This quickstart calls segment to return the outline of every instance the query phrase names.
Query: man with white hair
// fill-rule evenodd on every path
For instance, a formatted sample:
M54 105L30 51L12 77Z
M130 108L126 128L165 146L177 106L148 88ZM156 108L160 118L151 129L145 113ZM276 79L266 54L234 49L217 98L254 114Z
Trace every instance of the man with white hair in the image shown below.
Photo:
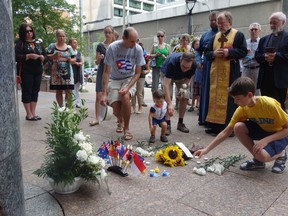
M245 37L243 33L232 27L233 18L231 12L227 11L223 11L218 14L217 18L218 32L210 41L205 52L207 60L211 62L210 73L209 101L208 112L206 119L208 129L204 130L208 134L215 135L221 132L228 124L233 114L237 107L233 100L233 98L229 97L227 89L232 83L236 79L241 76L239 60L247 55L247 46Z
M283 110L285 110L285 103L288 84L288 75L287 71L288 65L288 32L284 31L284 27L286 22L286 15L282 12L274 12L269 18L270 28L272 33L260 39L259 43L258 48L255 54L255 58L260 65L259 75L258 80L258 86L263 96L269 96L275 99L280 103Z
M249 28L250 38L246 40L247 46L247 52L248 50L247 56L246 56L241 60L240 64L241 68L242 76L251 78L254 82L256 87L258 78L260 64L255 60L255 52L257 49L259 43L260 37L259 37L261 29L261 25L259 23L255 22L250 24ZM260 90L256 89L255 93L256 97L260 95Z

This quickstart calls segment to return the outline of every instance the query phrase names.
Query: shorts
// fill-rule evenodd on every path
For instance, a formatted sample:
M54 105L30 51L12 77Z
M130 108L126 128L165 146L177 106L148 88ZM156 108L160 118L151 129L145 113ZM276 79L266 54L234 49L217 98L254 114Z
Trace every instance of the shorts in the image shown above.
M157 125L158 124L161 128L161 124L162 122L166 122L166 117L165 116L161 119L160 120L153 117L152 118L152 125Z
M102 92L102 83L103 75L103 71L99 70L98 70L96 78L96 82L95 91L98 92Z
M177 90L176 92L178 93L180 88L182 88L182 84L184 83L184 80L172 80L171 82L173 87L173 83L175 83ZM187 86L186 93L184 97L187 99L190 99L191 91L190 87L189 85L191 84L187 84ZM169 93L172 95L172 92Z
M130 83L131 77L121 80L109 80L107 89L108 93L108 101L109 105L113 105L111 104L117 101L121 101L120 100L119 90L126 86ZM130 97L132 97L135 95L136 89L136 83L129 89Z
M245 124L248 129L249 133L249 137L253 139L254 140L259 140L275 133L276 132L268 132L262 129L259 125L254 122L250 121L246 121ZM283 137L285 138L271 142L266 146L264 148L267 153L272 157L277 154L281 153L285 149L288 144L288 137Z
M200 96L200 92L201 84L202 83L194 82L193 87L193 96Z

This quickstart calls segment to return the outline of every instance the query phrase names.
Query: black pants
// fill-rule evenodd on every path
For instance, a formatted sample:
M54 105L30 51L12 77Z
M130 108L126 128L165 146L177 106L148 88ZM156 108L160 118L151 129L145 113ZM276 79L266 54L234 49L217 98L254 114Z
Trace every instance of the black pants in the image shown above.
M287 88L277 88L275 85L274 76L274 72L272 68L271 66L269 69L268 67L264 74L262 83L260 88L261 94L262 95L271 97L275 99L280 103L283 110L285 111L285 103L287 91Z
M21 80L22 98L22 102L24 103L37 102L38 100L38 94L40 90L41 81L42 77L42 73L22 73L21 76Z

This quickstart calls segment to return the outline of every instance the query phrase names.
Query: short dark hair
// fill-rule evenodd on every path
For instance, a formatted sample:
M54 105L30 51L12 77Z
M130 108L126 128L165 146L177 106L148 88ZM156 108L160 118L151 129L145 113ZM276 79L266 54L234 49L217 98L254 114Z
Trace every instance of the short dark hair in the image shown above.
M32 25L27 23L22 23L19 28L19 32L18 32L20 40L23 41L27 40L26 39L26 28L29 27L31 28L33 32L33 37L31 38L35 39L36 37L35 31Z
M212 16L216 16L217 17L219 13L219 11L212 11L211 13L210 11L209 17L209 21Z
M199 38L195 38L192 43L191 47L194 49L195 43L201 40Z
M153 93L153 98L156 99L160 99L165 98L165 96L164 92L160 89L159 89L154 92Z
M181 57L181 61L184 60L189 62L193 62L194 61L195 55L191 52L183 52L182 56Z
M68 42L69 45L72 45L72 43L75 39L77 42L77 39L75 38L70 38Z
M253 95L255 94L255 90L256 90L254 82L251 78L247 77L240 77L236 79L229 88L229 94L232 96L236 96L241 95L246 96L249 92L253 93Z

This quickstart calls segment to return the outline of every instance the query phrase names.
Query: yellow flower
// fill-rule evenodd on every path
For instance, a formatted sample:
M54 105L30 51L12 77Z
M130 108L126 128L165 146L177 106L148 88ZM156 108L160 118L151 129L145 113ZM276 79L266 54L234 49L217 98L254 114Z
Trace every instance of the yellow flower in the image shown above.
M168 146L165 150L163 156L162 156L164 160L164 164L165 164L169 165L173 167L173 166L177 166L178 165L178 161L181 161L182 157L182 150L179 149L178 146Z
M160 150L156 152L155 157L158 161L162 162L163 161L162 157L163 153L163 151L161 148Z
M183 158L181 158L179 162L178 160L178 165L181 166L185 166L185 162Z

